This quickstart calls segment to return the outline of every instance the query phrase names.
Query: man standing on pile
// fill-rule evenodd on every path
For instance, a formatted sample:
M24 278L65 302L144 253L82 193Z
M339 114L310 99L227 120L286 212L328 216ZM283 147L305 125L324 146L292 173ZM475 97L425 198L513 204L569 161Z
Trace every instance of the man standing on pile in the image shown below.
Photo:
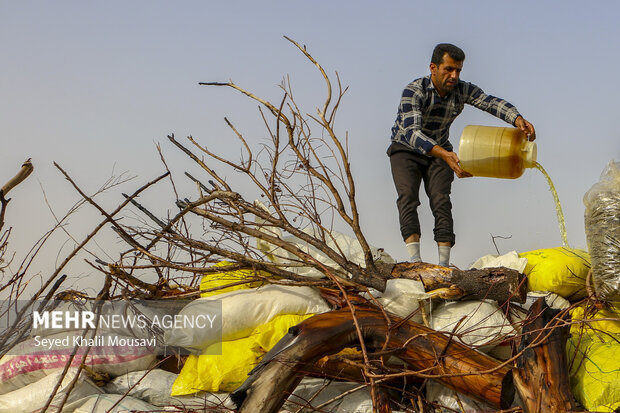
M419 204L419 188L422 181L435 219L434 238L438 245L439 265L448 266L451 248L455 242L450 196L454 172L460 178L472 176L460 168L459 159L449 141L449 129L453 121L462 112L465 102L489 113L524 131L531 141L535 139L535 127L522 117L513 105L502 99L485 94L479 87L459 79L465 57L461 49L451 44L441 43L434 48L430 65L431 75L414 80L403 91L387 154L390 158L391 169L398 196L397 203L401 234L406 244L411 262L420 262L420 227L417 211Z

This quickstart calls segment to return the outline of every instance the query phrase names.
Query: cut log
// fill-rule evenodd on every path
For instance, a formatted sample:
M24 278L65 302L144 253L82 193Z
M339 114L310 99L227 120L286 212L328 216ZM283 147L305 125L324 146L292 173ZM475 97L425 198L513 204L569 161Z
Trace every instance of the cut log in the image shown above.
M305 371L321 357L339 352L342 348L354 346L359 342L351 310L344 308L312 317L290 329L288 334L269 352L240 388L231 394L231 398L236 402L241 413L260 412L266 413L277 412L287 397L301 380L300 371ZM428 375L436 375L435 379L452 389L500 408L509 407L514 395L511 371L496 360L450 339L448 335L434 331L422 325L390 316L392 325L386 349L399 349L396 355L414 369ZM382 312L375 307L360 305L355 307L355 314L368 351L382 350L388 336L388 325Z
M442 292L438 296L447 299L461 299L476 300L489 299L497 301L500 305L509 300L524 304L527 294L527 288L524 275L515 270L504 267L488 268L472 270L460 270L456 268L446 267L420 262L414 263L404 262L394 265L391 272L392 278L404 278L418 280L422 282L428 294L438 290Z
M517 361L517 367L513 373L514 383L523 403L524 413L535 413L554 412L558 413L576 411L576 405L570 389L566 353L565 349L568 331L568 326L561 320L556 317L559 312L548 307L544 298L540 298L531 306L528 318L529 322L524 325L519 347L524 352Z

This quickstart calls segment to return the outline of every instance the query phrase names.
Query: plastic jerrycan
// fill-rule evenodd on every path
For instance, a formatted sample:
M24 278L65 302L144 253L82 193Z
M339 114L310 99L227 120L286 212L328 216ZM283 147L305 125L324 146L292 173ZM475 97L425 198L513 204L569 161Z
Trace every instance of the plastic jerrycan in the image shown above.
M526 168L535 167L537 152L536 143L528 141L526 134L517 128L469 125L464 128L460 140L458 156L460 160L461 168L475 176L514 179L520 177Z

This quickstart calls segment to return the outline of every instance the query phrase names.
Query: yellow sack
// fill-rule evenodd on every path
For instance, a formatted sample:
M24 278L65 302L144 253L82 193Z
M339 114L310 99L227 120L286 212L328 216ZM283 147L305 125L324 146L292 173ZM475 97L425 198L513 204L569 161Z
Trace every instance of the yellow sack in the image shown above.
M199 391L216 392L229 392L238 388L247 378L248 374L260 360L264 354L272 348L287 333L289 328L298 324L314 314L301 315L286 314L277 316L269 322L257 327L250 336L235 340L215 344L207 348L202 355L189 355L180 373L172 386L171 395L178 396L192 394ZM221 346L221 355L207 354L214 351L213 346Z
M201 278L200 289L204 290L222 286L254 278L258 274L263 276L267 276L269 275L261 271L245 270L237 270L233 271L228 271L217 273L207 273ZM227 292L244 289L255 288L264 284L258 280L254 282L251 282L232 286L217 290L201 293L201 297L206 297L221 294ZM224 260L213 265L213 267L224 267L234 264Z
M588 253L583 250L562 247L536 250L518 254L522 258L527 258L528 262L524 271L528 278L528 291L549 291L557 294L568 300L577 300L586 297L585 281L590 267L590 258Z
M591 334L585 334L581 336L573 336L567 342L568 361L571 368L569 373L572 392L575 397L588 411L611 412L620 407L620 343L608 337L606 342L601 341Z
M231 341L221 342L222 355L189 355L180 373L173 384L171 391L171 396L178 396L191 394L201 391L213 392L222 391L231 391L239 386L246 379L248 374L256 364L262 354L252 349L253 339L249 337ZM214 351L210 346L206 351Z
M607 309L597 310L591 307L580 306L573 309L570 313L572 321L570 331L572 336L576 337L582 334L594 334L600 337L605 335L615 337L620 340L620 316L612 311Z

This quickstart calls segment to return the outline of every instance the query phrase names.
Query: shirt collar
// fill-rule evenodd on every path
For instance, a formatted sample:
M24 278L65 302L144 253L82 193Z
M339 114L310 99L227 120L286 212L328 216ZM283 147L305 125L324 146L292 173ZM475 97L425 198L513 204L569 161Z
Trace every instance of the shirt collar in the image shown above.
M428 85L427 85L426 89L430 91L435 89L434 85L432 81L432 75L428 75L427 77L428 81Z
M432 75L428 75L426 78L428 79L428 85L426 86L426 90L430 92L435 90L436 96L443 100L451 96L456 91L454 90L458 88L458 86L462 81L460 78L457 83L457 84L453 90L451 91L442 98L439 95L432 81Z

